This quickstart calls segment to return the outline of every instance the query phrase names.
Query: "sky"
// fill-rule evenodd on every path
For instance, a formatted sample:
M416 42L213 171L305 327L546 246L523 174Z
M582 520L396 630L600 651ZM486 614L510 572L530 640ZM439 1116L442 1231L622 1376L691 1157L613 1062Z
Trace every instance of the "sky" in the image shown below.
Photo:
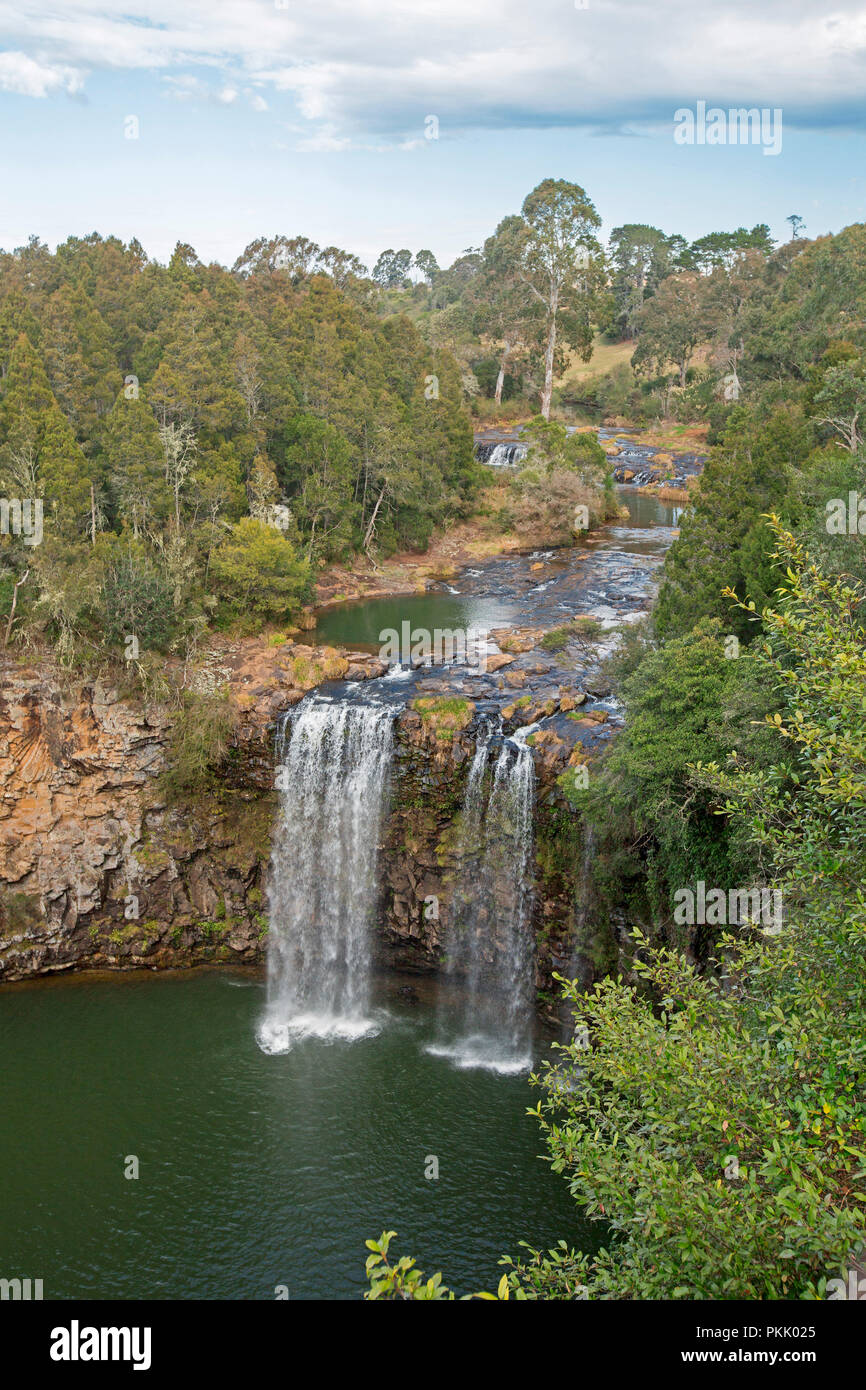
M51 245L93 231L141 241L149 255L165 261L178 240L192 244L202 260L231 264L254 237L303 234L323 245L340 245L371 266L384 247L430 248L442 266L484 239L543 177L581 183L599 209L605 234L622 222L647 222L688 238L766 221L777 241L789 239L788 215L801 215L811 237L866 219L866 2L789 0L484 0L60 0L0 0L0 246L10 251L34 234ZM710 109L758 108L782 140L777 154L757 143L680 143L673 134L700 102Z

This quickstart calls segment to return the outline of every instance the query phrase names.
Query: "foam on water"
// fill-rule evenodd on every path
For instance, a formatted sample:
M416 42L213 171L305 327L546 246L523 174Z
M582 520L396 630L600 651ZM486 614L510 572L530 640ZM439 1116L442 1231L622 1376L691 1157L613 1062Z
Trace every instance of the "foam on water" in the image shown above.
M431 1043L424 1048L428 1054L449 1061L459 1070L479 1069L503 1075L521 1074L531 1069L533 1061L531 1051L515 1052L497 1045L496 1040L484 1034L468 1036L451 1044Z
M257 1033L258 1046L268 1055L278 1055L288 1053L296 1045L308 1040L316 1040L330 1043L339 1042L355 1043L365 1038L375 1037L381 1032L383 1020L375 1018L352 1017L310 1012L296 1015L287 1019L266 1016L260 1024Z

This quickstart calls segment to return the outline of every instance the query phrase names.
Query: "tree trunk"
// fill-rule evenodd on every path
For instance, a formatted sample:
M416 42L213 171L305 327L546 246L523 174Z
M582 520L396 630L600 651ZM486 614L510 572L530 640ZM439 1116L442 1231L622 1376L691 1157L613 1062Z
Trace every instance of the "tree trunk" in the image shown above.
M505 375L508 361L512 352L513 344L510 340L506 338L502 354L500 360L495 392L495 403L501 406Z
M541 399L542 413L544 419L549 420L552 396L553 383L554 360L556 341L556 318L558 303L558 294L554 292L549 307L548 334L545 355L545 375L544 386Z
M14 585L12 602L4 638L4 648L7 647L11 635L17 603L18 588L24 584L28 577L29 573L29 567L20 579Z
M367 550L372 540L375 527L375 523L379 508L385 495L386 485L384 485L376 502L364 539L364 549Z

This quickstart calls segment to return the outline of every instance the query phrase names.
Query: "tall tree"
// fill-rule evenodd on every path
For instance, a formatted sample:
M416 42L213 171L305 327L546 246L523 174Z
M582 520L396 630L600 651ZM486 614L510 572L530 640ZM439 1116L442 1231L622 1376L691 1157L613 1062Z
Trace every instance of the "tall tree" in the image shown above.
M645 299L653 294L662 280L676 268L677 255L685 245L682 238L667 237L660 229L644 224L626 224L613 230L608 244L612 275L612 287L616 316L616 327L622 337L633 338L637 335L638 318Z
M396 251L390 248L381 253L372 271L372 278L384 289L401 288L407 283L412 263L412 253L406 248Z
M546 420L550 413L558 331L561 326L566 342L588 361L592 351L591 310L593 302L593 280L598 277L602 256L595 232L602 223L594 205L580 186L561 180L546 179L525 198L522 210L526 231L520 274L544 311L544 383L541 395L541 412Z
M631 361L636 371L646 368L661 374L669 363L675 364L679 373L681 387L685 387L687 370L698 345L708 337L713 327L710 303L709 281L695 272L684 272L665 279L652 299L646 302L638 318L639 340Z
M421 274L429 285L432 285L436 276L439 272L439 267L434 255L429 249L421 249L416 253L412 267Z
M359 280L368 276L367 267L354 255L335 246L330 246L319 252L315 268L331 276L338 288L344 289L354 280Z
M69 540L86 531L90 507L90 468L51 390L43 364L27 338L22 334L13 352L5 384L0 420L4 441L0 453L0 480L7 496L43 500L46 519L52 518L57 533Z
M151 410L143 398L128 398L121 392L107 419L104 437L104 459L106 470L106 484L113 503L113 514L119 522L128 524L137 538L164 525L171 511L171 495L166 482L166 464L156 421Z
M475 329L499 344L499 361L495 392L496 404L501 403L504 381L511 360L520 347L537 335L540 321L540 309L521 269L526 239L526 224L520 216L509 216L501 222L493 235L483 245L483 273L472 282L476 307L474 322Z

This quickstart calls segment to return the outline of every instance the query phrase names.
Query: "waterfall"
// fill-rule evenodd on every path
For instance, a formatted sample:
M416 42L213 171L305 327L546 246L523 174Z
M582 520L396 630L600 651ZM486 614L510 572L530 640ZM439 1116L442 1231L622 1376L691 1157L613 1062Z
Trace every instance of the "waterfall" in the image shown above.
M297 1036L356 1038L376 1029L369 1015L370 942L369 917L375 902L378 839L389 786L393 744L393 711L386 706L335 703L309 696L283 719L277 742L277 782L281 808L272 852L269 893L268 991L266 1013L259 1030L259 1045L267 1052L287 1051Z
M441 1039L429 1051L449 1057L462 1067L480 1066L499 1071L521 1071L530 1065L533 1006L533 944L531 930L531 872L535 778L533 756L520 735L503 741L489 723L479 738L467 778L458 846L459 867L455 885L452 934L449 944L449 972L462 988L456 1040ZM440 1025L440 1035L455 1021L447 1018Z
M527 445L515 443L492 443L486 442L477 444L475 452L477 460L493 467L505 467L514 466L522 461L526 456L528 449Z

